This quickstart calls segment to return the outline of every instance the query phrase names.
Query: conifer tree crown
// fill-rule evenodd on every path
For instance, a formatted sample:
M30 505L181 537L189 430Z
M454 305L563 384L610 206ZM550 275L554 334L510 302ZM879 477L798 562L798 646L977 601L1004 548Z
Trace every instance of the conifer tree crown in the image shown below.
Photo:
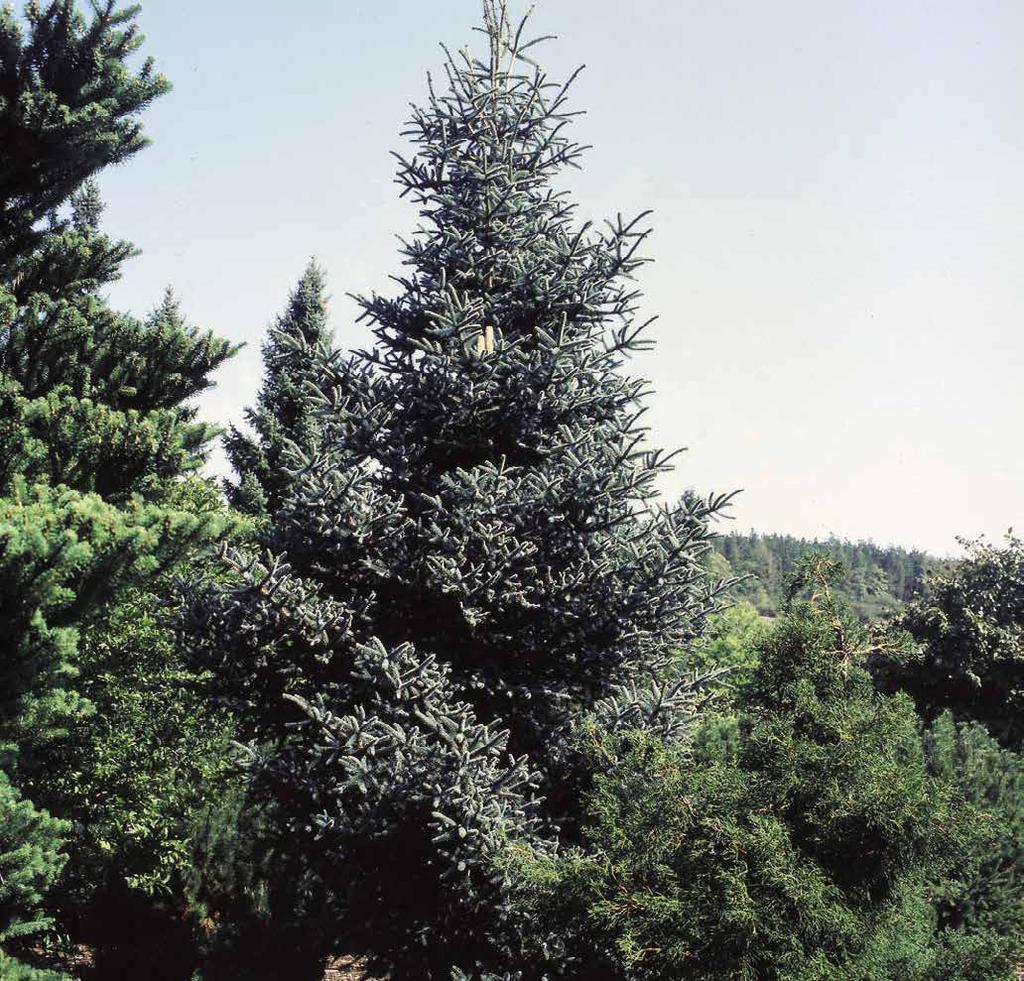
M232 426L225 440L228 458L238 476L237 484L228 484L228 496L234 506L247 513L275 513L283 502L291 484L289 469L293 463L289 454L314 448L319 434L318 414L307 386L309 365L317 357L330 356L333 341L327 323L328 304L324 274L315 259L309 264L291 297L286 311L276 322L262 350L266 373L255 408L246 411L245 418L252 431L252 436Z
M135 70L127 63L144 41L135 22L140 6L119 7L117 0L94 2L89 21L77 10L74 0L53 0L43 6L31 0L20 20L10 4L0 10L0 146L5 148L0 160L0 267L39 238L38 223L66 203L85 181L107 166L128 159L146 145L138 113L169 89L169 84L148 58Z

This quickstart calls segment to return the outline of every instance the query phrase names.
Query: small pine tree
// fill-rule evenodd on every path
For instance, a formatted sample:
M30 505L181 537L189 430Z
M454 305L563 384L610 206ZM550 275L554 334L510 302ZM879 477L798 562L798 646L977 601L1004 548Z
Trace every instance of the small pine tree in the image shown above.
M39 912L43 896L60 871L66 859L60 850L70 826L37 809L11 786L5 774L0 771L0 943L4 946L49 928L50 920ZM7 965L0 951L0 977L16 977L14 965Z
M250 514L273 513L279 509L292 482L290 471L295 450L309 451L317 444L319 436L319 418L307 387L308 374L317 356L329 355L332 346L331 335L327 325L327 301L323 271L311 261L291 297L286 311L278 320L262 350L265 375L255 408L246 411L246 420L253 432L252 436L232 427L225 439L227 455L238 477L237 482L227 487L230 503L238 510Z
M726 500L689 497L676 508L656 503L653 482L669 466L665 454L641 448L644 383L622 372L627 355L644 344L633 277L646 233L637 221L614 220L604 233L574 222L573 206L552 183L583 151L567 137L566 91L530 62L531 46L510 23L503 4L486 4L487 54L450 56L445 91L434 88L410 125L417 155L400 163L399 182L421 210L425 226L402 248L407 271L398 297L361 300L378 342L366 355L317 357L307 373L319 387L321 439L287 475L296 483L265 532L263 556L235 555L238 588L194 597L187 625L198 653L215 666L260 748L255 771L286 809L293 843L326 878L337 912L336 941L377 956L395 977L447 977L457 964L471 971L518 963L520 954L495 858L511 839L544 850L575 822L573 730L585 716L610 727L647 725L684 740L698 696L692 678L680 676L674 651L699 633L721 587L704 572L710 517Z

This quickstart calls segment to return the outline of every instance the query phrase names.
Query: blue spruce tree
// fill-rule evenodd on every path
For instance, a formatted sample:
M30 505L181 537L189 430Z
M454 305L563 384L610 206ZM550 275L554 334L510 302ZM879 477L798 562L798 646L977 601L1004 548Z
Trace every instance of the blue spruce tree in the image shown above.
M643 263L644 219L614 219L603 231L575 221L574 206L554 182L562 169L577 165L584 148L568 138L567 85L554 84L529 58L533 48L499 2L486 2L484 55L449 55L443 88L433 86L407 130L417 152L399 163L398 182L419 208L423 224L404 246L399 294L359 299L377 340L372 350L352 356L316 353L305 374L308 396L320 406L317 439L289 460L294 482L265 534L262 555L232 555L237 587L192 596L186 624L198 654L216 666L255 742L255 777L277 800L294 848L306 848L331 900L333 940L347 950L369 952L397 978L448 978L455 967L471 973L528 971L506 903L507 882L497 858L511 845L546 852L571 835L579 819L573 735L584 718L610 729L646 727L673 741L685 739L703 686L676 669L675 652L698 635L724 584L708 580L709 519L728 499L688 497L675 508L658 503L654 484L671 457L643 445L644 382L623 372L628 355L647 344L633 275Z

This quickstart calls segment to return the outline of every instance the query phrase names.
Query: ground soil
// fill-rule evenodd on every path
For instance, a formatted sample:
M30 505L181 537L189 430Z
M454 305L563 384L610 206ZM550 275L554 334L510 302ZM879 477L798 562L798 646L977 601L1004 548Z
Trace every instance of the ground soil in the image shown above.
M346 956L334 960L328 967L326 971L324 981L375 981L374 977L366 973L364 960Z

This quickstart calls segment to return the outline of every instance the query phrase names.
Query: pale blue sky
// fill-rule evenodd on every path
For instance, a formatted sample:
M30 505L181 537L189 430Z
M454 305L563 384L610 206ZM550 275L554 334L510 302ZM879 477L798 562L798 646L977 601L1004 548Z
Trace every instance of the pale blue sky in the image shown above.
M585 218L654 209L650 264L641 279L658 348L636 362L658 391L649 414L656 444L690 448L663 490L745 488L733 511L740 529L864 537L949 553L956 537L1024 527L1024 331L1020 328L1024 294L1024 5L1017 0L791 0L700 3L683 0L539 0L535 30L560 35L538 53L554 76L586 62L574 95L577 139L593 145L582 172L568 177ZM410 231L415 215L397 199L391 158L409 103L424 96L426 72L440 67L439 41L461 47L479 17L478 0L334 1L146 0L141 18L150 50L176 87L146 115L154 146L103 178L109 229L144 248L113 292L115 303L143 314L172 283L192 320L250 345L218 378L218 388L203 400L203 415L223 422L237 418L259 384L259 340L312 254L325 265L334 295L333 324L342 344L360 347L368 334L352 326L354 306L343 294L384 288L397 266L394 235Z

